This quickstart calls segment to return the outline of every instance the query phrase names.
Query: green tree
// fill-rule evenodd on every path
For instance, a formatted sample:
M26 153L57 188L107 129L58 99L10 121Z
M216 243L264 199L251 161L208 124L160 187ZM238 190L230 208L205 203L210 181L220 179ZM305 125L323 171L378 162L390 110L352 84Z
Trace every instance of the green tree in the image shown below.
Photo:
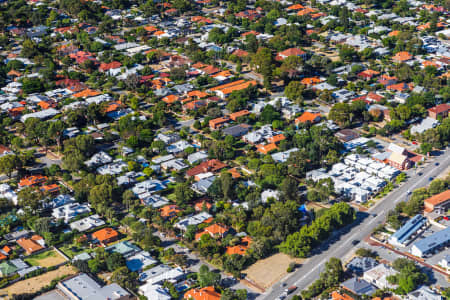
M221 277L220 273L210 271L207 265L202 265L199 270L198 277L198 281L201 287L212 286L216 286L219 284Z

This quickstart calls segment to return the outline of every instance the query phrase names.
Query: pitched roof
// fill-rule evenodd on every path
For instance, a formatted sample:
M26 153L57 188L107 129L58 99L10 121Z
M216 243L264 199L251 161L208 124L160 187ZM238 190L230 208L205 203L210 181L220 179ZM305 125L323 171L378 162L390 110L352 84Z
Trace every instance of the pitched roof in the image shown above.
M42 237L38 236L34 236L30 239L22 238L18 240L17 239L17 244L18 244L28 253L33 253L41 250L45 248L35 241L42 239Z
M97 231L92 234L93 238L94 238L101 242L107 240L117 237L119 235L117 231L111 228L104 228L102 229Z
M424 200L425 203L430 204L434 206L449 200L450 198L450 189L435 195L429 198Z
M295 119L295 122L296 124L301 123L305 123L308 121L312 122L312 123L316 121L317 119L321 117L321 114L319 113L314 113L306 111L299 117Z
M450 104L442 104L435 106L429 109L427 110L429 111L438 114L443 112L448 111L450 110Z
M292 56L300 56L306 54L306 52L299 48L291 48L287 49L278 53L276 59L278 60L282 60L287 57Z
M414 57L406 51L402 51L400 52L399 52L392 57L393 60L401 62L407 61L412 59Z
M232 112L229 116L231 120L236 121L237 118L248 115L251 113L247 110L243 110L233 113Z
M195 288L190 290L185 293L183 298L185 299L204 300L220 300L221 296L221 294L217 293L212 285L211 286L200 289Z
M279 149L278 148L275 143L269 143L271 144L263 145L257 145L257 151L262 153L264 154L268 154L268 153L277 149Z
M227 167L227 165L219 160L215 159L211 159L213 160L206 161L192 168L186 172L187 176L195 176L202 173L211 172L216 172L226 167Z

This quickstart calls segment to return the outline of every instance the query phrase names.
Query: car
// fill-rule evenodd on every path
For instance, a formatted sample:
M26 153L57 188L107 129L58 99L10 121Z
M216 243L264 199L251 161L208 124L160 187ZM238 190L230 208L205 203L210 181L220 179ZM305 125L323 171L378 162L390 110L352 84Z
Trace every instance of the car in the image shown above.
M435 166L439 166L439 162L437 162L436 161Z
M407 193L408 195L412 193L411 192L410 190L407 190Z
M428 180L431 181L435 178L432 177L429 177Z
M353 240L352 243L352 245L356 245L360 243L359 242L358 240Z
M416 173L420 176L424 173L421 172Z
M288 284L284 282L283 284L282 282L282 287L284 287Z

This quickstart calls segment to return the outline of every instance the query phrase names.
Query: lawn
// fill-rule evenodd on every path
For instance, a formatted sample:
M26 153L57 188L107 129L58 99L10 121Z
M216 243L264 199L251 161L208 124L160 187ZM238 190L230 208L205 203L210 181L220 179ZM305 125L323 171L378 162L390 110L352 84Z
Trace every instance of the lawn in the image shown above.
M65 258L58 253L54 250L50 250L34 255L30 256L25 259L26 262L33 266L50 267L57 265L66 261Z

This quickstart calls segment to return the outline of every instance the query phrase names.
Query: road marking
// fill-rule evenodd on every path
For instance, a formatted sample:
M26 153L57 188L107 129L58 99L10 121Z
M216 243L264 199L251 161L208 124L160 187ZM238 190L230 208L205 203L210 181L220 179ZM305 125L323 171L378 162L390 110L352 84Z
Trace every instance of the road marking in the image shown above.
M446 163L450 158L449 151L445 154L448 155L440 165L432 168L430 171L420 177L416 176L418 179L415 183L408 187L410 191L414 190L416 186L428 180L429 175L439 169L442 165L446 165ZM313 272L327 261L327 257L331 256L332 258L331 252L326 255L326 251L322 254L325 256L319 263L308 272L295 282L294 285L297 285ZM384 210L382 210L372 220L363 222L358 226L353 228L354 230L361 226L368 226L376 220L380 218L384 218L387 212ZM342 242L341 245L335 248L333 252L337 250L338 251L357 235L362 233L361 229L353 233L347 240ZM405 188L406 184L401 187L388 196L378 203L379 204L392 197L395 197L396 193L401 192L401 190ZM402 192L394 202L395 203L399 202L404 196L408 191ZM268 296L273 293L277 293L277 290L272 290ZM378 205L372 207L369 211L374 210ZM356 245L350 248L351 252L356 246ZM330 248L327 252L332 251ZM306 287L310 286L308 284Z

